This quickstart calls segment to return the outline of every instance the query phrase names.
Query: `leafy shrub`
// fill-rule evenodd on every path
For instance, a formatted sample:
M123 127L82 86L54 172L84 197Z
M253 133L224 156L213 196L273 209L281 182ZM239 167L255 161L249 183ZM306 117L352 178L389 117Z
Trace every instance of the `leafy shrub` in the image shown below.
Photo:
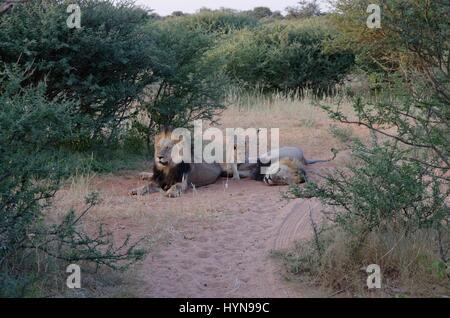
M321 11L319 3L315 0L301 0L297 6L291 6L287 8L286 9L287 13L286 18L289 19L304 19L322 15L325 14Z
M249 15L254 17L259 20L260 19L272 17L273 13L270 8L261 6L260 6L258 7L253 8L253 10L250 10L246 12Z
M274 256L281 260L288 270L291 278L314 283L331 290L332 295L343 293L347 297L382 296L403 297L407 296L424 297L448 295L448 267L443 261L439 260L439 254L436 250L436 233L425 230L419 230L406 236L401 232L397 232L392 230L371 232L363 242L358 241L358 238L343 232L341 228L325 226L318 231L317 239L299 242L292 249L274 252ZM381 289L368 291L366 283L367 279L366 267L371 264L378 264L381 269Z
M430 177L429 172L417 162L405 161L409 151L397 149L392 145L376 146L369 148L357 142L353 147L353 164L349 166L347 170L337 170L333 175L325 176L325 182L322 186L310 182L305 189L295 188L291 190L298 196L305 197L316 196L321 199L327 206L336 207L333 211L333 221L350 233L357 235L362 239L372 230L385 230L389 228L411 231L422 228L445 229L445 225L449 220L449 209L444 200L450 193L450 189L441 192L443 181L438 176ZM446 259L447 255L442 255L442 259Z
M369 148L353 139L351 148L353 161L346 169L339 169L332 174L325 176L323 183L318 184L310 182L305 188L293 187L289 190L292 196L305 198L318 197L324 205L323 212L327 219L315 233L314 238L306 242L299 242L294 249L280 254L292 273L306 275L317 283L334 289L352 292L365 293L365 281L367 274L360 269L372 264L379 264L383 277L382 289L384 293L394 295L400 293L411 295L439 295L447 292L449 276L447 276L450 246L450 209L446 200L450 192L446 182L423 167L420 163L408 160L410 150L396 148L394 144L375 145Z
M406 288L412 282L423 282L418 291L409 288L408 294L435 294L437 285L444 287L444 293L448 293L450 238L449 176L450 162L449 107L450 97L448 58L449 49L447 15L450 6L447 2L395 1L383 1L383 29L369 31L361 37L361 26L357 26L357 21L365 21L364 12L360 10L368 1L338 1L339 14L336 25L343 35L342 42L351 45L358 44L357 61L371 60L383 69L385 80L378 83L381 89L375 97L353 96L353 116L344 115L339 108L322 105L332 118L344 123L366 126L372 133L374 143L368 146L349 138L354 161L348 168L326 176L322 184L309 183L305 189L293 188L290 193L297 197L317 196L321 199L337 233L315 238L324 242L319 252L309 249L297 250L301 265L316 273L321 282L340 280L338 288L352 288L354 280L347 280L350 276L359 277L357 268L372 263L382 265L383 275L392 281L407 276ZM333 276L330 269L336 265L345 269ZM316 264L319 269L315 270L311 264ZM375 71L369 65L368 72ZM382 145L378 139L384 139Z
M145 86L154 81L151 70L152 58L148 53L153 40L143 31L143 27L150 19L147 12L134 6L132 1L86 0L76 2L81 6L82 18L81 29L69 29L66 25L68 1L59 0L55 1L38 0L25 2L0 15L0 55L2 63L0 69L4 68L4 63L18 63L25 68L33 68L33 72L23 84L36 84L45 80L47 85L46 96L51 99L62 94L77 101L75 112L86 115L87 119L81 127L89 130L89 138L86 143L103 133L114 135L119 124L130 115L130 106Z
M199 29L191 29L187 27L185 19L169 19L155 23L151 23L148 27L148 32L154 33L155 43L157 50L153 54L158 57L158 64L154 69L154 73L159 79L158 83L147 88L144 95L143 107L149 118L148 134L152 133L156 126L169 124L183 126L195 119L212 119L216 112L224 107L223 102L228 80L217 71L220 61L205 59L205 53L214 46L214 35L206 33Z
M123 246L115 247L111 234L103 231L101 227L97 236L91 237L81 229L80 220L99 199L95 195L88 198L86 202L87 208L78 217L73 210L67 214L60 224L49 224L45 213L51 205L53 196L60 186L60 182L73 170L66 152L60 150L60 145L75 138L78 117L72 113L76 102L60 96L49 101L46 96L46 86L42 82L35 86L23 86L27 79L27 73L7 68L0 78L0 256L0 296L26 296L33 285L40 282L39 260L47 260L48 265L59 262L79 262L84 261L120 268L142 257L143 253L127 240Z
M188 16L183 18L184 24L191 29L200 29L207 33L211 33L219 35L228 34L232 33L232 32L246 28L251 28L257 26L259 23L257 18L243 13L225 9L223 10L215 10L201 11L196 14Z
M274 23L263 25L254 29L245 29L235 33L215 49L210 55L224 60L224 72L239 84L248 87L259 87L265 91L296 91L309 88L319 95L325 93L342 79L352 65L354 56L343 53L326 53L324 44L333 36L331 32L324 28L308 25L296 22L288 23Z

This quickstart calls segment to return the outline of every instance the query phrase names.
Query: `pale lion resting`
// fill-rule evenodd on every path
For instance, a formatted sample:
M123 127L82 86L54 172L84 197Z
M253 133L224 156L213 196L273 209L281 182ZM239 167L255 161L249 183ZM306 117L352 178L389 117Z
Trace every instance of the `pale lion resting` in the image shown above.
M220 177L222 170L219 164L195 163L174 163L172 159L172 148L183 140L171 140L171 130L165 127L155 138L155 149L153 173L142 173L141 178L150 182L145 186L131 190L129 194L136 195L143 195L147 193L157 192L162 190L167 197L178 197L190 186L200 187L214 183Z
M278 157L275 153L269 152L261 156L259 160L259 167L267 166L267 170L264 175L261 175L262 180L269 185L286 185L299 184L307 181L307 177L305 169L305 166L317 163L332 161L336 156L336 151L332 148L333 158L325 160L308 160L304 157L304 153L300 148L294 147L283 147L278 150ZM261 162L268 162L268 164L261 164ZM275 163L279 163L276 166Z

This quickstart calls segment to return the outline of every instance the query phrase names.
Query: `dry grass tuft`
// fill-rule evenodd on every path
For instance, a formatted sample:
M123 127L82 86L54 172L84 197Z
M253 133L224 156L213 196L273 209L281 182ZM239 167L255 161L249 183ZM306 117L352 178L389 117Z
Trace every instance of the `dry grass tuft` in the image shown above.
M330 294L336 291L344 292L344 295L362 297L450 297L449 278L435 267L439 262L439 253L436 249L435 234L427 230L421 230L407 236L396 231L373 232L361 242L336 228L323 232L320 238L321 251L314 240L297 242L295 248L287 251L278 251L273 254L282 260L289 270L288 277L292 279L301 279L331 290ZM371 264L378 264L381 269L382 281L380 290L367 288L367 278L366 267Z

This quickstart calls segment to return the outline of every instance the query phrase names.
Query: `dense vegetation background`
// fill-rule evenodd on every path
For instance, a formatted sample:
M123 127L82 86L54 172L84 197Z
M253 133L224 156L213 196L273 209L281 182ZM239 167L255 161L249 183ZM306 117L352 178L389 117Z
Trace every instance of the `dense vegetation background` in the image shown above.
M327 178L324 185L311 184L304 190L293 187L291 194L298 196L318 196L334 211L334 220L346 243L341 249L348 253L343 268L355 274L364 263L381 261L361 256L366 241L388 234L407 241L420 231L429 240L432 253L416 258L413 267L434 283L449 282L449 225L448 186L450 118L449 55L449 4L445 1L380 1L383 11L382 28L370 30L366 25L368 0L338 0L334 12L324 14L314 1L301 3L296 7L289 8L286 16L263 7L244 12L203 9L192 15L176 12L164 18L135 5L133 1L78 0L82 12L81 29L71 29L66 26L68 0L38 0L23 2L0 12L0 295L34 295L34 286L41 283L43 275L37 274L35 258L45 258L56 267L75 261L85 261L120 268L142 257L144 252L135 244L114 245L110 234L99 229L98 235L91 237L84 233L74 211L70 211L61 224L47 224L45 216L53 197L67 176L78 170L110 171L134 165L148 155L152 134L163 124L185 125L197 118L212 120L225 106L227 93L236 86L242 91L257 91L263 94L282 94L289 98L301 98L306 90L318 98L334 94L346 76L353 73L364 74L369 80L370 90L361 95L351 91L344 97L352 100L358 120L350 119L331 106L321 104L335 120L363 125L388 138L368 146L351 139L348 146L354 151L356 160L349 173L341 172ZM296 251L286 257L295 267L312 273L339 288L348 283L345 279L332 279L322 273L332 273L333 260L330 239L316 237L316 248L307 253ZM87 210L99 200L94 194L86 200ZM390 261L391 273L402 271L397 262ZM0 8L5 8L6 1L0 1Z

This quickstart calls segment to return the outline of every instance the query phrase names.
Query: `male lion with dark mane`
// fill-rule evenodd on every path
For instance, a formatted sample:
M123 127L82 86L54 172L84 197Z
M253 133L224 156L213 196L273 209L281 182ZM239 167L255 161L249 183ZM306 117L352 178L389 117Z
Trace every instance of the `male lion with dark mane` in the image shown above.
M147 185L130 191L130 195L142 195L155 192L162 190L167 197L179 197L190 186L200 187L214 183L222 175L222 169L220 165L216 163L186 163L182 161L178 163L173 162L172 151L175 146L182 142L182 139L176 140L171 139L172 129L165 127L160 133L155 136L154 145L154 160L153 173L142 173L141 178L150 182Z

